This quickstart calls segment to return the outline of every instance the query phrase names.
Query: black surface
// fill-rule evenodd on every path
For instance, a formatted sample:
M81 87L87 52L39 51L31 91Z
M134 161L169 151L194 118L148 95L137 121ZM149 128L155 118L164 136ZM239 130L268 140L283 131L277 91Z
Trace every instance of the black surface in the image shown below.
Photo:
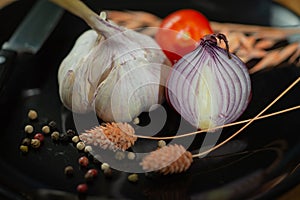
M16 68L7 85L7 91L1 98L1 122L0 171L0 198L5 199L67 199L86 198L77 194L76 185L85 181L83 177L86 170L78 166L77 159L85 153L79 151L70 143L52 142L50 136L46 136L45 140L40 149L36 150L31 149L26 156L20 152L19 147L22 140L26 135L23 130L24 126L29 123L34 125L38 131L43 125L52 120L57 121L57 129L62 132L73 127L72 114L62 106L58 94L57 72L59 64L68 53L79 35L88 29L87 25L77 17L65 12L62 20L37 55L19 55L15 62ZM89 190L86 199L200 199L212 195L211 191L215 190L214 194L223 198L233 192L236 199L243 199L257 195L262 198L274 198L295 184L300 175L298 171L285 178L284 186L280 185L269 192L263 190L264 184L292 171L299 162L300 152L299 123L300 111L296 110L288 113L255 122L223 149L227 153L248 149L250 153L226 157L216 157L213 153L211 158L201 159L196 159L189 171L178 175L162 177L155 175L146 176L140 173L138 183L131 183L127 181L128 173L114 170L111 178L105 178L102 172L89 186ZM261 22L260 9L271 9L272 5L267 0L258 9L253 5L246 8L251 8L252 12L248 17L233 16L232 10L245 9L241 4L232 4L225 9L228 15L220 13L214 16L207 2L199 5L194 2L170 1L159 2L151 1L145 1L143 6L134 1L115 1L108 2L86 1L94 10L109 9L121 9L145 10L163 16L172 11L184 7L195 7L207 13L209 18L215 20L251 23L262 24L270 24L269 17L264 18ZM293 81L300 75L300 68L284 65L273 70L263 71L251 76L253 87L253 98L247 110L241 118L249 118L254 116L260 111ZM1 35L1 42L7 40L30 6L33 1L19 1L0 11ZM300 104L300 89L299 84L267 112L280 110ZM29 109L36 109L39 114L38 120L32 122L28 120L27 113ZM65 165L73 165L75 172L73 177L66 177L63 172ZM240 127L224 129L221 140L226 138ZM168 123L167 129L172 129L174 120L178 120L179 116L173 115ZM277 151L264 149L265 145L273 145ZM277 158L280 163L267 170ZM220 9L223 3L213 0ZM89 166L99 168L99 164L93 163ZM11 23L7 23L8 18L12 19ZM251 17L257 12L257 18ZM282 152L282 157L277 153ZM284 8L282 12L287 12Z

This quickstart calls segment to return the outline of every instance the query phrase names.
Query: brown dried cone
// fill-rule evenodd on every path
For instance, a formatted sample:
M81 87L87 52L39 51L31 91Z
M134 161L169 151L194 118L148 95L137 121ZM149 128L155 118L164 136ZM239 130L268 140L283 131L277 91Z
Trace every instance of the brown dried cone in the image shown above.
M189 169L190 166L193 161L192 154L183 147L182 145L174 144L175 145L171 145L165 146L152 152L143 158L142 162L140 164L145 171L154 171L160 173L164 175L183 172Z
M81 140L87 144L91 144L95 146L98 146L104 149L109 149L114 151L119 150L125 151L127 149L134 145L134 144L137 139L136 135L135 137L135 132L133 127L127 123L117 123L111 122L113 123L106 123L105 125L97 126L83 133L79 136Z

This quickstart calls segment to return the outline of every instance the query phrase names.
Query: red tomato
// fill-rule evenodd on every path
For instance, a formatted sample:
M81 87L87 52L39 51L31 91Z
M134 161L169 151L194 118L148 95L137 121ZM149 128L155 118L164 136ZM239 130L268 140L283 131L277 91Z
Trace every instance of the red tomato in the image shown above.
M198 11L191 9L184 9L173 12L169 15L163 19L157 32L155 36L156 41L173 64L179 60L182 56L190 52L195 49L198 44L199 40L205 35L213 33L212 29L207 18L203 14Z

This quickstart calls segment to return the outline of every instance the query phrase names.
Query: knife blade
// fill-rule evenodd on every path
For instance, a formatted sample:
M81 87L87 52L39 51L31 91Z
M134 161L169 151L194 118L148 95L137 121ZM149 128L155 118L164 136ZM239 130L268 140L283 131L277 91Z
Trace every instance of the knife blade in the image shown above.
M8 41L3 44L0 53L0 91L2 91L4 86L13 70L13 63L19 54L26 53L32 54L32 55L36 54L56 26L63 14L64 10L58 6L52 3L47 0L37 0L25 18L17 28L13 34Z

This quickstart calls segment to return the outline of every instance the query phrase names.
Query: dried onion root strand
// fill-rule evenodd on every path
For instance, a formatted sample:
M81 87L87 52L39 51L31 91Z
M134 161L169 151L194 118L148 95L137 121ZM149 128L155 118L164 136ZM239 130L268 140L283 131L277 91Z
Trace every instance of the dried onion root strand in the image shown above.
M175 145L171 145L165 146L161 148L151 152L146 156L145 156L140 164L145 171L153 171L164 175L184 172L188 170L191 165L193 161L192 154L183 147L182 145L174 144Z
M106 123L106 125L97 126L91 129L90 129L83 133L79 136L82 141L88 144L91 144L95 146L99 146L100 148L105 149L114 150L112 151L120 150L124 151L134 145L134 144L137 139L136 135L135 137L135 132L132 126L131 126L127 123L117 123L111 122L113 123Z

